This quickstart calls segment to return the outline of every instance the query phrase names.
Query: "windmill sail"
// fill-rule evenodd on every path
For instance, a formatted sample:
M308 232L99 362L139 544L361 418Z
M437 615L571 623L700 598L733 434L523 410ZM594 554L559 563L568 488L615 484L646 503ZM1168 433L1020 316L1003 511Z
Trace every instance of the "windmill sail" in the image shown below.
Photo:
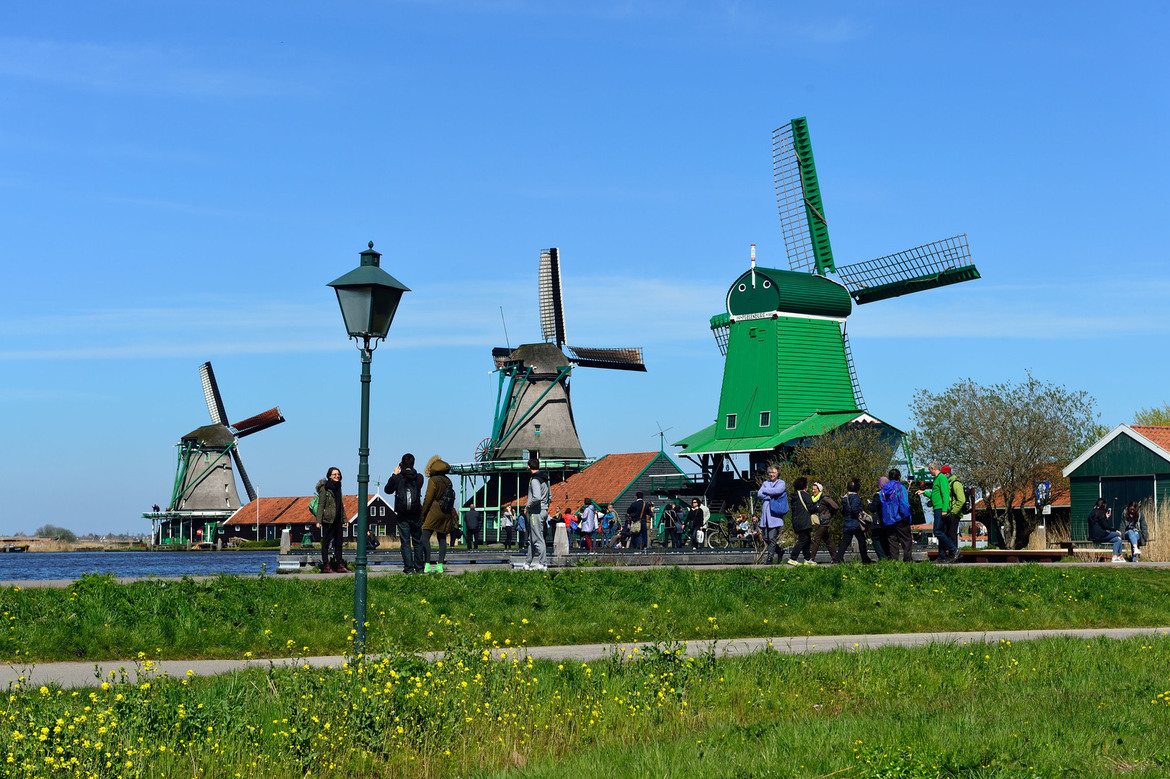
M806 120L803 116L777 129L773 132L773 160L774 180L783 234L791 269L822 274L835 268Z
M861 390L849 340L846 331L846 324L844 320L841 323L841 332L845 357L851 382L854 399L857 408L863 411L867 409Z
M577 347L565 346L569 357L577 366L637 371L645 372L646 368L644 364L641 347L623 348L609 348Z
M244 486L250 502L257 500L257 494L250 480L244 467L239 453L238 444L232 448L231 453L239 475Z
M262 413L236 423L232 427L237 438L241 438L279 424L285 421L278 406Z
M221 425L228 425L227 417L221 397L210 362L206 362L200 366L199 371L207 405L212 422Z
M839 267L835 270L857 304L862 304L980 278L979 272L971 262L966 234L953 237L869 261Z
M564 345L566 339L561 278L559 263L559 251L556 247L541 252L538 276L539 303L542 333L545 341L551 341L559 348Z

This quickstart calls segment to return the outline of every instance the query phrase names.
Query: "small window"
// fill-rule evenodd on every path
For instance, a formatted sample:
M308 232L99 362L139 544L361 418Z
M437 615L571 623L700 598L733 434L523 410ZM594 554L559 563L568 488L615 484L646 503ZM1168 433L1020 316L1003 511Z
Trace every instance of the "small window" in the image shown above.
M760 419L759 423L760 427L765 428L770 427L770 411L761 411L760 414Z
M539 437L541 433L541 429L540 424L535 424L534 427L534 436Z
M380 506L379 509L379 516L385 516L386 512L386 507L384 506Z
M762 285L764 289L767 289L771 287L771 282L768 280L764 280Z
M741 283L738 287L739 292L743 292L747 290L746 284Z
M737 418L737 414L731 413L726 415L726 428L729 430L736 428Z
M379 525L378 528L377 535L381 536L385 536L387 534L386 529L386 525Z

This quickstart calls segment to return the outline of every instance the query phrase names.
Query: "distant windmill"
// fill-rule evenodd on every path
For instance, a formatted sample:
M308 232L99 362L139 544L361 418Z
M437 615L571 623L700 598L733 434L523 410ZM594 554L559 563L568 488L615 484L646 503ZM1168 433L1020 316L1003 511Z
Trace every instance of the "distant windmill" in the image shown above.
M170 507L170 511L219 511L239 508L240 502L232 469L233 459L250 501L255 501L257 494L243 466L238 447L239 439L281 423L285 421L278 406L230 426L210 362L206 362L198 368L212 424L200 427L182 437L179 443L178 463Z
M834 260L805 118L798 118L773 133L773 169L781 223L790 269L757 267L753 244L749 268L736 278L725 296L726 312L711 318L710 325L726 361L716 423L678 442L687 456L747 453L762 461L778 448L792 446L841 426L859 423L885 424L866 411L844 326L853 306L980 278L971 260L964 234L877 259L839 266Z
M584 455L576 429L570 401L570 376L573 366L636 371L645 371L641 348L612 348L572 347L566 345L565 321L558 248L541 251L538 278L539 304L542 332L545 342L525 344L515 348L493 348L493 356L500 378L492 435L481 442L476 451L477 462L523 459L525 452L539 451L541 458L583 459Z

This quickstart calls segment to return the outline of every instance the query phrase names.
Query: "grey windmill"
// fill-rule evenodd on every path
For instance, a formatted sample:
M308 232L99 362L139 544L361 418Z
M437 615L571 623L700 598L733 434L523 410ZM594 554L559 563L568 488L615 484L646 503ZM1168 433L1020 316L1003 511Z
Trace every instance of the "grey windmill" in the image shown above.
M234 424L229 424L220 392L210 362L205 362L199 369L206 402L212 423L195 429L181 438L178 448L178 462L169 511L221 511L239 509L240 503L232 468L233 460L250 501L255 500L257 495L244 467L239 453L238 440L285 421L278 406Z
M575 347L566 345L564 306L558 248L541 251L538 275L539 305L543 342L524 344L515 349L497 348L492 351L499 378L499 387L491 436L480 443L476 452L477 462L522 459L527 452L537 451L542 458L584 459L571 405L570 378L574 366L645 372L641 348Z

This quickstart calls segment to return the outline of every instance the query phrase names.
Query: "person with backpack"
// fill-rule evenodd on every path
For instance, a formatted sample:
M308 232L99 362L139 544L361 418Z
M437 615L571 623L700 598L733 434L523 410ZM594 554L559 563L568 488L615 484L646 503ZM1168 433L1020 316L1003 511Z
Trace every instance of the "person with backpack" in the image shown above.
M584 543L586 550L590 552L594 551L594 536L598 529L598 514L597 509L593 502L590 498L586 498L584 502L584 506L579 516L578 523L578 533L581 537Z
M341 485L342 477L340 469L332 467L327 470L327 476L316 483L316 510L317 526L321 529L322 573L348 573L349 569L345 565L342 555L341 529L347 524ZM334 560L330 563L330 548Z
M887 476L881 476L878 481L878 490L874 493L869 502L867 508L873 520L869 530L874 549L879 560L889 559L893 556L890 551L888 542L889 528L883 521L881 494L880 490L889 480Z
M942 471L942 464L936 460L930 462L927 467L933 480L932 486L929 492L921 489L915 493L919 496L928 495L933 512L933 518L932 527L939 546L937 561L940 565L960 560L962 556L946 531L944 516L949 513L950 503L950 491L947 477Z
M970 496L962 483L953 476L952 465L943 465L942 471L948 480L950 492L950 508L944 519L947 534L955 546L959 548L959 526L963 516L970 511L969 500Z
M465 535L466 548L469 550L478 549L481 542L482 518L482 514L473 505L469 508L464 516L464 522L466 530Z
M626 511L627 520L629 524L634 549L647 549L648 526L652 516L652 509L643 496L643 492L637 491L635 500Z
M759 526L767 549L765 564L770 565L783 559L783 550L778 547L778 541L784 525L784 517L790 509L786 482L779 477L779 467L769 466L766 472L766 478L757 490L757 496L761 501L763 507Z
M900 469L894 468L889 471L886 483L880 489L882 521L887 530L889 542L890 559L897 559L899 554L898 547L900 547L903 562L912 562L911 515L906 487L901 481Z
M841 507L844 519L842 539L838 546L834 562L839 563L844 561L843 555L852 544L853 539L857 540L859 556L863 564L869 564L873 562L868 555L865 537L861 524L861 515L863 511L863 503L858 493L860 489L860 481L854 477L847 486L847 492L841 503Z
M526 505L527 509L526 513L528 532L528 540L524 570L547 570L547 552L543 530L547 522L549 508L551 501L551 492L548 473L540 468L539 458L531 457L527 464L530 475L530 480Z
M404 573L409 574L423 573L426 556L422 543L422 525L421 504L424 479L414 468L415 458L412 453L405 453L387 481L385 489L386 493L394 495L394 510L398 519L397 530L399 537Z
M448 475L450 466L438 455L434 455L428 462L423 473L428 479L426 491L421 510L423 522L425 561L424 573L443 573L447 548L447 537L452 531L458 518L455 508L456 498L452 483ZM433 556L431 545L431 536L438 534L439 553L437 562L432 564Z

